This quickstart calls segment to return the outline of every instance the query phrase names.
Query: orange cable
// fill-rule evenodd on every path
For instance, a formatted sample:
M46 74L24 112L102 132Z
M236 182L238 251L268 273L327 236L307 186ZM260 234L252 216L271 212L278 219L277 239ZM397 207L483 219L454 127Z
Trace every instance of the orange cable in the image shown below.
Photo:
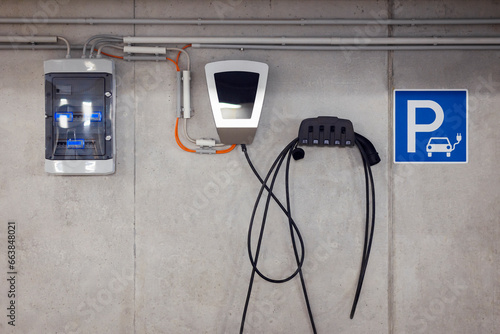
M106 53L101 51L101 55L102 54L109 57L120 59L124 59L124 57L122 56L118 56ZM94 51L99 51L96 49L94 49Z
M178 62L175 61L170 58L167 57L166 59L174 63L176 67L176 69L179 73L180 69L178 65Z
M183 145L179 138L178 131L178 126L179 118L176 118L175 131L175 138L177 143L179 147L185 151L193 153L196 153L196 151L188 148Z
M233 144L232 146L227 149L223 150L220 150L216 151L216 154L224 154L229 152L233 150L236 146L236 144Z

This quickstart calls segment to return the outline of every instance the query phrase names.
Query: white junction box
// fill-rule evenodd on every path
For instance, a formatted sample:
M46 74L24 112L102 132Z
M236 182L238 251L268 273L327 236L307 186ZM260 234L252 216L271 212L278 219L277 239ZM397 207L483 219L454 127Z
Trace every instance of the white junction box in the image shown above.
M69 175L103 175L115 173L115 94L116 88L114 70L114 62L107 59L58 59L44 61L45 83L45 126L46 130L45 163L45 171L52 174Z

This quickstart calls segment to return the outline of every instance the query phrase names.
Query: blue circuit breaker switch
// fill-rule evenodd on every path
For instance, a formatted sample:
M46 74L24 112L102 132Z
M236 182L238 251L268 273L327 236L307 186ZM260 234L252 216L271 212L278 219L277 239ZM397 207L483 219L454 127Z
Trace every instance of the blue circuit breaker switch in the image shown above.
M104 59L58 59L45 61L44 65L45 75L45 126L46 130L45 147L45 171L51 174L68 175L103 175L115 173L115 93L116 89L113 60Z
M75 139L77 140L68 139L67 142L66 148L69 149L84 149L85 147L85 143L84 139Z

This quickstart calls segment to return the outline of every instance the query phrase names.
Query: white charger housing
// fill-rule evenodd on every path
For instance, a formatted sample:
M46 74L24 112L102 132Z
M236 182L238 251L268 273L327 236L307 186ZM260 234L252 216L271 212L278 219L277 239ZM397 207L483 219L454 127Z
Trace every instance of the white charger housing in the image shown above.
M209 97L216 126L221 142L225 144L251 144L256 133L260 118L263 104L268 74L268 65L260 62L241 60L228 60L218 62L208 63L205 67Z

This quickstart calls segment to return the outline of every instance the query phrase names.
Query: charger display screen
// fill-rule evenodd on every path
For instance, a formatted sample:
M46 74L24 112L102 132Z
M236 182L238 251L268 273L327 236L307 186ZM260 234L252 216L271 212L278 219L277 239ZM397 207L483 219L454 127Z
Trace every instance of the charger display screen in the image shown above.
M217 93L219 101L219 107L222 114L222 118L227 119L249 119L251 118L258 86L259 78L259 73L243 71L229 71L214 73Z

